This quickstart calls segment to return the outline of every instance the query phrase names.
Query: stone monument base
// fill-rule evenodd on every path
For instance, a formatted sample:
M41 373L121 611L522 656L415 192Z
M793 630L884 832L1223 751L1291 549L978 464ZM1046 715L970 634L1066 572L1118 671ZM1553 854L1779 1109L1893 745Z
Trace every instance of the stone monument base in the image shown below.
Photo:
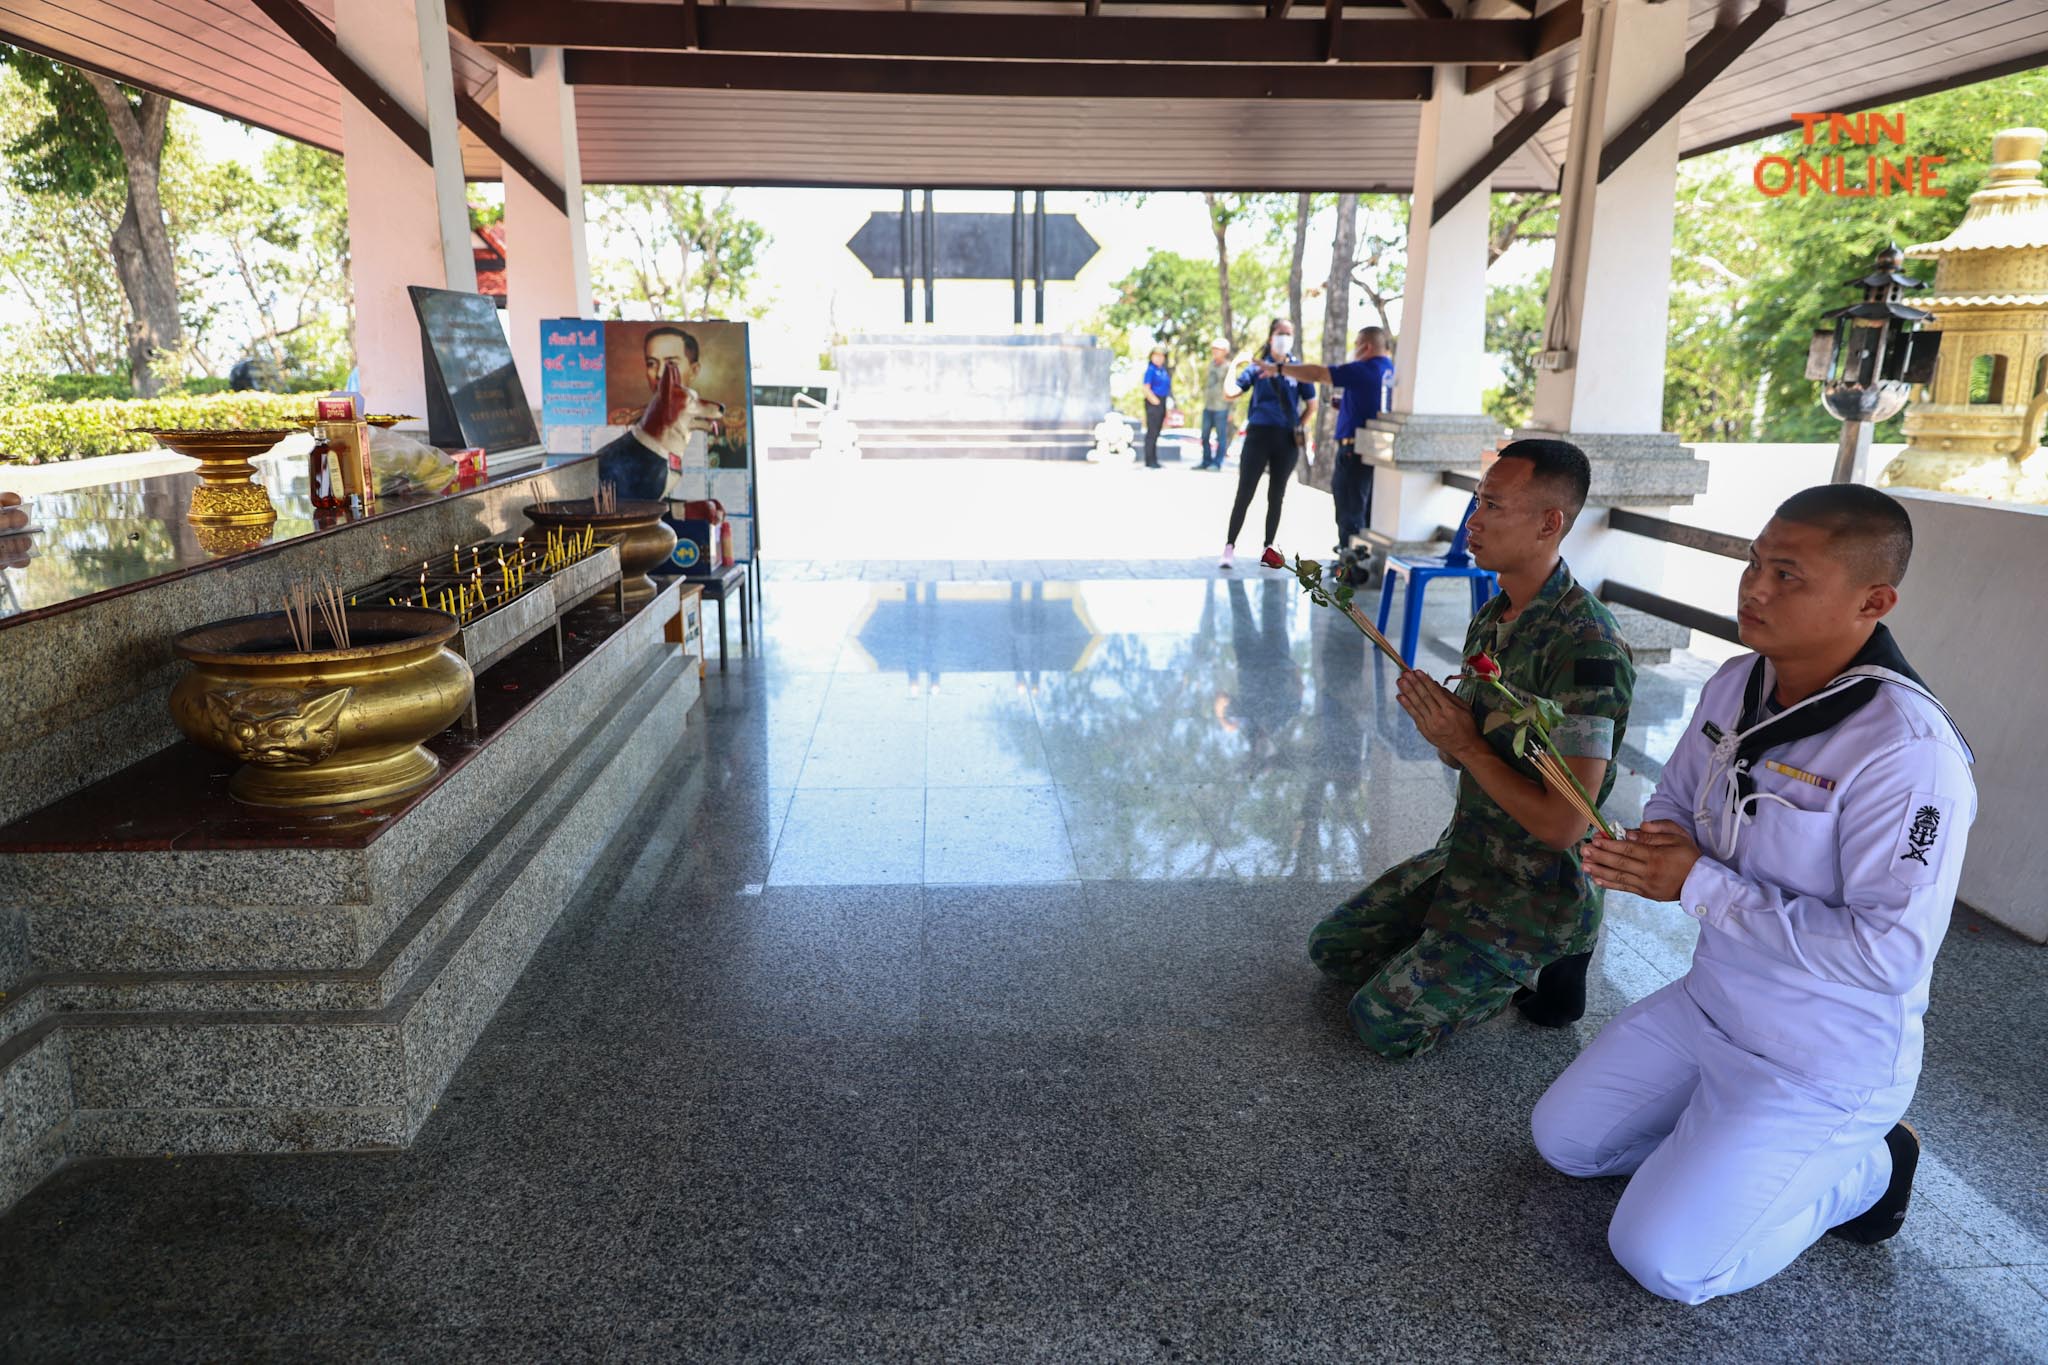
M914 333L857 335L833 348L834 368L839 377L837 410L863 426L863 446L868 423L922 424L956 422L1017 429L1054 427L1091 429L1110 408L1110 351L1093 335L1056 333L966 334Z

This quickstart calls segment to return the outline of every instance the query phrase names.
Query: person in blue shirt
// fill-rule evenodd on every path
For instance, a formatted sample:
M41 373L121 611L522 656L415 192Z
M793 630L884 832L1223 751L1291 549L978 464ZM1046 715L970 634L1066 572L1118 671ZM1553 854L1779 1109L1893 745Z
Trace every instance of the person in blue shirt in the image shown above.
M1226 570L1233 566L1235 544L1261 476L1269 476L1264 543L1269 549L1277 535L1286 488L1305 442L1305 427L1316 407L1316 387L1275 373L1261 378L1261 370L1287 363L1294 340L1292 323L1283 318L1271 321L1266 343L1252 363L1225 388L1228 398L1250 389L1252 395L1240 458L1240 475L1220 564Z
M1161 467L1158 460L1158 444L1171 392L1171 375L1167 366L1168 352L1162 347L1155 347L1150 353L1143 381L1144 389L1146 429L1143 456L1146 469L1157 469Z
M1355 446L1355 436L1365 423L1385 412L1391 403L1395 370L1385 329L1367 325L1356 334L1351 362L1331 367L1286 362L1262 368L1262 372L1328 384L1340 393L1335 433L1337 453L1332 475L1332 489L1338 533L1337 552L1341 555L1365 530L1370 520L1373 474Z

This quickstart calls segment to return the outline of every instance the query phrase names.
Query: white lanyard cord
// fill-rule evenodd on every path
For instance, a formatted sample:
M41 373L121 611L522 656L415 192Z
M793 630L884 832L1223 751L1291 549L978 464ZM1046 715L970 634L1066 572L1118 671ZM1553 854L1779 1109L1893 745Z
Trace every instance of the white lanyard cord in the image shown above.
M1707 836L1709 850L1717 860L1726 862L1734 859L1742 830L1753 818L1753 809L1757 802L1768 799L1790 808L1797 808L1793 802L1775 793L1758 790L1745 797L1740 795L1740 780L1745 771L1736 766L1735 755L1742 736L1728 733L1716 743L1710 759L1706 778L1701 787L1701 798L1695 812L1697 828Z

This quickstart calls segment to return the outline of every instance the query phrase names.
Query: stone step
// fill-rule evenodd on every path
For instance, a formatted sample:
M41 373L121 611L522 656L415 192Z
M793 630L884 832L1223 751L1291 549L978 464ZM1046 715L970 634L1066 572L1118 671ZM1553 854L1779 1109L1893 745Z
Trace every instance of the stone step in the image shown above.
M1691 629L1634 608L1610 603L1609 607L1639 669L1646 666L1668 662L1674 651L1690 647Z

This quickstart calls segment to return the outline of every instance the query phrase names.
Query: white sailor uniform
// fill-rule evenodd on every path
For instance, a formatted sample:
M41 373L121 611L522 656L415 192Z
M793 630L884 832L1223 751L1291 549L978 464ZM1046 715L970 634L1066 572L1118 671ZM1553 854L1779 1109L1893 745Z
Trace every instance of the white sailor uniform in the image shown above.
M1774 670L1754 654L1732 660L1710 680L1644 814L1691 830L1703 853L1682 887L1682 907L1701 922L1689 973L1621 1013L1555 1082L1536 1107L1531 1124L1539 1153L1560 1172L1583 1177L1633 1174L1610 1223L1609 1243L1620 1264L1653 1293L1691 1303L1742 1290L1776 1274L1826 1231L1868 1210L1887 1189L1892 1164L1884 1136L1904 1113L1917 1081L1932 965L1948 925L1976 803L1968 745L1880 627L1855 664L1813 697L1771 714Z

